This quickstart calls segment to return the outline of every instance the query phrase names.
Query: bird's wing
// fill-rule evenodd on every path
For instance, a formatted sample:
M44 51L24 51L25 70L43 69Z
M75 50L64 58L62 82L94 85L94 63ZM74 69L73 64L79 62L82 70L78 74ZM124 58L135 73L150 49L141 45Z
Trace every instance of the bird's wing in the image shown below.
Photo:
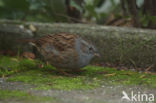
M52 47L59 51L66 51L67 49L74 48L75 44L75 39L79 36L76 35L64 33L58 33L60 34L48 35L44 36L36 40L35 42L37 46L42 47L43 45L47 45L48 44L52 46L54 46Z

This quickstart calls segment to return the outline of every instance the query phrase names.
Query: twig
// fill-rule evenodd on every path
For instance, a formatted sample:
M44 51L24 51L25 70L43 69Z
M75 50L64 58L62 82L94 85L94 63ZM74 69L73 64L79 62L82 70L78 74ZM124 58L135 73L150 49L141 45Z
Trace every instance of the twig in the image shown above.
M150 71L149 70L154 66L152 65L149 66L149 67L145 69L145 71L146 73Z

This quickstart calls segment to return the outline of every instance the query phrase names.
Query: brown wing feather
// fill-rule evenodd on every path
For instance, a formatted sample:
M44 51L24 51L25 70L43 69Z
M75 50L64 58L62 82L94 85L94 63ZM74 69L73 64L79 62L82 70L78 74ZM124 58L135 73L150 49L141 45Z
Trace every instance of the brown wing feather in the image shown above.
M75 39L79 36L67 33L57 33L59 34L47 35L42 37L34 41L36 42L34 42L37 46L41 47L43 47L41 46L47 43L51 43L55 48L56 49L60 51L65 51L65 50L70 48L74 48Z

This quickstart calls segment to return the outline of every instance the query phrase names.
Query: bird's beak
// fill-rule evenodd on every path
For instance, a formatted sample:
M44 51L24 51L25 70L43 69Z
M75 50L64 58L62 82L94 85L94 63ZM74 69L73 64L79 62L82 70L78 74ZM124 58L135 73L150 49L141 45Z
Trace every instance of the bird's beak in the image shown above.
M98 53L94 53L94 56L99 57L100 57L100 54Z

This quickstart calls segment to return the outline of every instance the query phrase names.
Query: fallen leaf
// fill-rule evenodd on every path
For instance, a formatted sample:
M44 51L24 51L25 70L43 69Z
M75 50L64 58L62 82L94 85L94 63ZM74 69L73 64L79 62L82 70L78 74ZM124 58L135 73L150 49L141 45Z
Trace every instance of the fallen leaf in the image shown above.
M36 27L33 25L31 24L30 23L29 28L32 32L35 32L36 31Z
M156 73L146 72L145 73L147 74L156 75Z
M146 75L141 75L140 78L142 78L146 77Z
M16 54L14 51L10 50L1 50L0 53L2 55L15 56Z
M153 66L154 65L150 65L149 67L145 69L145 72L148 72Z
M30 52L23 52L21 56L28 59L35 59L35 54Z
M117 74L115 73L111 73L113 74L109 74L103 75L107 77L109 76L113 76Z
M43 68L45 66L42 64L37 64L38 69L39 68Z
M18 62L18 59L16 58L11 58L12 61L14 61Z

